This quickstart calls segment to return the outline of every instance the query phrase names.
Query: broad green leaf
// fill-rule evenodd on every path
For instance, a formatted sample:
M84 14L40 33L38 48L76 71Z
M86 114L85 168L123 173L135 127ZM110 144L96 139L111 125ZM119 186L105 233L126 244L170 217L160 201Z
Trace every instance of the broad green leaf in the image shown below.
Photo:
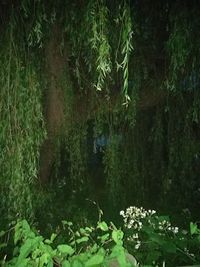
M77 260L82 263L87 261L91 256L91 253L89 252L85 252L81 253L73 257L74 260Z
M120 266L127 266L126 258L125 255L124 251L120 253L117 257L118 263L119 261Z
M101 255L95 254L97 255L92 256L85 264L86 267L90 267L98 265L102 263L103 263L104 257Z
M161 255L162 254L158 251L154 250L155 251L149 251L148 255L147 256L146 262L150 262L157 261Z
M119 244L115 245L112 249L112 253L111 251L110 257L113 258L114 257L115 258L120 254L124 252L124 248Z
M50 239L52 243L53 242L57 236L57 234L53 233L52 234Z
M73 223L69 221L69 222L65 220L62 220L62 224L65 225L72 226L73 224Z
M108 232L107 234L105 234L102 236L97 237L102 241L100 242L103 242L109 239L110 235Z
M61 266L64 267L70 267L71 266L69 261L65 260L66 261L63 261Z
M54 232L53 234L52 234L50 239L46 239L44 242L47 244L52 244L55 239L57 236Z
M47 267L54 267L54 264L52 259L51 258L47 264Z
M75 260L72 264L72 267L84 267L86 266L82 264L79 260Z
M81 236L78 230L77 232L76 230L75 235L79 237Z
M166 242L164 241L162 237L154 233L152 233L149 235L149 239L161 246L165 245Z
M166 243L162 245L162 249L168 253L176 253L176 245L174 243L170 242L164 242Z
M105 257L106 253L105 249L102 247L101 246L98 252L98 255L103 255L101 256Z
M108 231L109 229L107 224L105 223L107 222L102 221L104 222L99 222L98 224L98 228L102 230L103 231Z
M63 244L59 245L58 245L57 249L59 249L57 250L63 254L72 256L71 255L76 251L71 247L71 246Z
M52 261L49 254L48 253L44 253L40 258L39 263L39 267L43 267L43 266L48 264L49 262L53 262Z
M98 249L98 245L95 243L90 250L92 254L93 253L97 253L96 252Z
M21 246L20 250L20 254L18 258L18 262L19 262L23 259L27 257L37 246L40 241L41 243L42 237L39 236L34 239L27 239L23 245Z
M191 235L196 234L198 231L198 227L196 223L190 222L190 231Z
M48 244L52 244L52 241L48 239L46 239L45 238L44 243Z
M115 242L117 244L122 244L122 241L124 234L121 230L113 230L112 233L112 238Z
M84 229L91 233L94 229L91 227L87 227Z
M85 229L84 228L80 228L79 231L82 235L86 235L87 233Z
M80 243L86 242L90 239L86 236L83 237L78 239L75 241L79 244Z
M12 266L19 267L25 267L29 266L28 263L29 263L29 259L23 259L21 260L16 262L16 264Z
M31 254L33 260L34 260L39 257L40 254L41 256L41 250L38 248L37 248L32 252L32 256Z

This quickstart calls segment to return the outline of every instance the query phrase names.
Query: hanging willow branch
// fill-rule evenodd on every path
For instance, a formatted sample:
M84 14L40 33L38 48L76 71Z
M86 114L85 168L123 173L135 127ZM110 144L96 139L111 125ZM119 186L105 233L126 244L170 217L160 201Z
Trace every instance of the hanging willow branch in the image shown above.
M1 45L0 56L0 85L1 89L0 94L1 101L0 114L0 148L1 152L0 161L1 171L0 176L1 182L1 212L11 219L15 218L17 214L21 217L33 218L33 188L37 175L38 160L39 154L39 148L44 134L41 104L41 94L40 85L37 73L37 68L33 63L33 58L25 51L18 38L17 23L16 18L11 16L9 25L3 35L3 41ZM6 210L2 210L3 206Z
M102 91L106 86L105 82L110 76L112 66L111 59L111 49L108 38L108 23L109 25L108 16L109 11L107 7L105 6L104 1L100 0L101 1L93 1L89 4L88 13L88 26L91 27L87 30L92 33L88 35L90 36L89 43L93 52L94 61L94 65L96 70L96 79L94 82L95 90Z
M133 49L132 42L132 38L133 32L132 27L132 23L130 11L130 8L126 2L124 2L124 4L122 8L122 13L120 16L121 29L120 34L121 35L119 41L120 39L121 45L120 43L122 62L118 64L117 57L118 49L116 53L116 58L117 70L122 68L123 76L123 92L125 99L124 106L128 106L130 99L128 91L129 71L129 62L130 54Z

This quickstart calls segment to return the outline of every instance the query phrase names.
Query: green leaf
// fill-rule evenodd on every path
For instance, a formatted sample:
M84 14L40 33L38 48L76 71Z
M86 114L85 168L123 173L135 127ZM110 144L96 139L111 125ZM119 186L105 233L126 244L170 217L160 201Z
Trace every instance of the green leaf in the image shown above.
M52 244L52 241L48 239L47 239L43 241L47 244Z
M124 253L124 249L121 245L118 244L116 245L112 248L112 250L111 254L110 255L112 259L113 257L116 258L119 254Z
M117 257L118 263L119 261L120 266L127 266L126 257L125 258L125 253L123 252L124 253L120 253Z
M86 230L84 228L80 228L79 230L82 235L85 235L86 234Z
M165 242L162 237L157 234L153 233L149 234L149 239L161 246L164 246L165 244Z
M103 242L109 239L110 235L108 232L107 234L105 234L101 236L97 237L102 241L100 242Z
M40 257L39 262L39 267L41 267L48 264L48 263L52 262L52 260L49 254L47 253L45 253Z
M124 234L121 230L113 230L112 233L112 238L115 242L117 244L122 244L122 241Z
M64 267L70 267L70 262L66 260L64 261L63 262L61 266Z
M18 262L19 262L23 259L27 257L28 257L28 256L36 247L40 241L41 241L42 237L37 237L34 239L27 239L23 245L21 246L20 250L20 254L18 258Z
M92 256L85 264L86 267L90 267L98 265L102 263L103 263L104 259L105 258L101 255L97 255L99 254Z
M19 261L20 260L18 260L15 265L12 266L19 267L26 267L30 265L28 265L29 259L23 259Z
M75 241L79 244L80 243L86 242L90 239L86 236L81 238L80 238Z
M98 249L98 245L95 243L91 248L91 250L90 248L91 253L96 253Z
M73 223L69 221L70 222L63 220L62 219L62 224L65 225L72 226L73 224Z
M47 244L52 244L55 239L57 236L54 232L53 234L52 234L50 239L46 239L44 242Z
M198 227L196 223L190 222L190 231L191 235L196 234L198 231Z
M86 265L83 265L80 261L76 259L74 262L73 260L72 267L82 267Z
M87 227L84 229L91 233L93 230L93 228L91 227Z
M71 255L76 251L71 247L71 246L63 244L59 245L58 245L57 249L59 249L57 250L63 254L72 256Z
M174 253L172 254L176 253L176 245L174 243L170 242L166 242L166 243L162 245L162 249L168 253Z
M53 242L57 236L57 234L53 233L52 234L50 239L52 243Z
M54 265L53 264L53 260L52 259L47 263L47 267L53 267Z
M109 229L107 224L105 223L107 222L102 221L104 222L99 222L97 227L103 231L108 231Z
M77 232L76 230L75 235L79 237L81 236L78 230Z

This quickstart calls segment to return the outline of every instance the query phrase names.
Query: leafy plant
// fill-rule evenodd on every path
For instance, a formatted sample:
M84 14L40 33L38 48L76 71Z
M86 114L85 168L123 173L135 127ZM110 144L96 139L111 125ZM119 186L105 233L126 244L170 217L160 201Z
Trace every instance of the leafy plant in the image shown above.
M198 248L200 240L199 237L192 238L191 234L192 235L199 235L200 233L198 228L196 224L190 223L190 233L187 231L182 231L177 227L172 226L168 216L158 216L155 210L146 210L143 208L132 207L132 206L123 211L123 210L119 213L122 215L124 223L126 239L126 244L128 248L137 259L144 265L159 266L165 262L169 266L174 266L180 264L191 264L198 263L200 259L198 255ZM194 249L194 243L197 246Z
M69 237L68 244L56 244L55 241L58 235L53 233L49 239L44 238L30 228L30 227L26 220L22 220L16 224L13 239L15 247L13 254L13 258L9 260L5 260L1 263L6 267L13 266L17 267L28 266L36 266L41 267L46 266L51 267L55 266L69 267L88 266L86 267L105 266L111 266L114 259L119 265L116 266L127 267L136 266L136 262L132 256L132 263L126 256L126 252L123 246L123 232L115 227L113 223L107 226L106 222L100 221L97 223L96 227L89 227L81 228L75 231L74 231L72 222L63 221L63 227L67 230ZM6 259L5 255L4 259Z

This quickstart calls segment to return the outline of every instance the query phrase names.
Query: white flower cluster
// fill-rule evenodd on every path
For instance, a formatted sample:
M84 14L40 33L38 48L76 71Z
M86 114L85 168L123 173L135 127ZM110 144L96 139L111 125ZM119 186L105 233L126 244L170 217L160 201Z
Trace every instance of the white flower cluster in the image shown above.
M158 223L158 229L162 231L169 231L175 234L177 234L179 230L178 227L173 227L170 222L169 222L165 220L162 221Z
M134 235L128 237L127 240L135 243L135 249L139 249L139 248L141 245L141 240L140 242L139 237L137 233L136 234L132 234Z
M142 207L139 208L134 206L131 206L124 211L124 210L120 211L120 214L123 218L124 222L124 226L134 232L127 238L127 240L135 243L135 249L139 249L141 245L141 242L140 237L141 239L140 232L144 226L142 225L148 226L146 225L151 226L154 230L156 232L160 235L161 235L165 236L166 232L170 232L174 234L177 234L179 230L178 227L173 227L170 222L156 215L156 211L154 210L146 210Z
M155 214L157 212L154 210L146 210L142 207L139 208L134 206L132 206L128 208L127 207L126 211L120 211L120 215L123 217L125 226L126 227L129 229L132 228L139 231L141 230L143 225L142 220Z

